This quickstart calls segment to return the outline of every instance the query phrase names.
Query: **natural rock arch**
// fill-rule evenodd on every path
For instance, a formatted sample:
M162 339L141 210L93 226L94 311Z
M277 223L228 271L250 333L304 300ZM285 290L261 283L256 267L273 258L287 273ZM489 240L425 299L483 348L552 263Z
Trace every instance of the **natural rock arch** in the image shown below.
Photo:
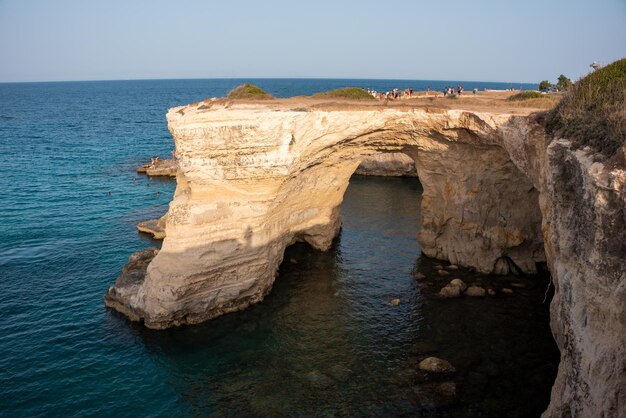
M586 150L574 151L567 140L548 141L542 129L531 117L449 110L370 108L301 111L279 104L193 105L169 110L168 125L175 140L180 161L176 192L167 215L166 236L162 249L147 267L147 274L132 273L121 276L105 297L106 304L153 329L200 322L259 301L269 292L286 246L301 239L320 249L327 249L339 228L339 206L349 178L363 157L380 152L404 152L413 157L423 186L421 246L426 254L486 272L506 272L512 262L523 271L534 272L536 262L547 260L556 289L551 308L551 326L562 355L547 416L618 416L626 403L626 309L626 239L626 171L619 169L609 170ZM145 268L143 254L131 261Z
M262 106L242 106L206 111L192 108L174 109L168 113L169 127L176 141L180 164L176 194L169 208L163 248L150 265L144 282L132 288L114 287L108 298L119 309L155 328L203 321L261 300L270 289L286 247L296 241L305 241L320 250L328 249L340 226L339 207L351 176L364 158L379 153L401 152L413 158L423 188L421 246L426 255L473 267L482 272L508 273L509 261L524 272L534 272L536 262L545 261L540 225L541 219L536 190L530 180L517 168L504 148L499 125L507 122L510 115L479 115L462 111L382 110L296 112L278 111Z

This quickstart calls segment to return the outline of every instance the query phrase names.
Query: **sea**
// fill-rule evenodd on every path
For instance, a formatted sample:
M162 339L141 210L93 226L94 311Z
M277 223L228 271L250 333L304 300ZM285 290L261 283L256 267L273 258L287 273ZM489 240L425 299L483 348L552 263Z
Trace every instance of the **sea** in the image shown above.
M440 90L459 81L288 79L172 80L0 83L0 417L332 416L536 417L546 408L560 357L549 328L549 275L489 276L462 269L455 271L454 277L498 290L497 297L441 300L435 294L447 281L435 273L442 262L422 256L417 239L422 188L417 178L352 177L341 208L343 227L331 250L322 253L300 243L288 248L272 292L262 303L202 324L161 331L149 330L104 307L103 296L133 251L161 244L136 231L135 223L165 214L176 185L173 179L149 178L134 171L154 154L167 158L175 147L164 118L168 108L223 95L242 82L252 82L278 97L301 95L349 86L386 90L400 88ZM427 356L441 357L455 366L456 372L432 376L420 371L416 365ZM466 89L537 88L530 84L460 81ZM388 303L395 298L402 300L397 307ZM512 296L499 291L511 287Z

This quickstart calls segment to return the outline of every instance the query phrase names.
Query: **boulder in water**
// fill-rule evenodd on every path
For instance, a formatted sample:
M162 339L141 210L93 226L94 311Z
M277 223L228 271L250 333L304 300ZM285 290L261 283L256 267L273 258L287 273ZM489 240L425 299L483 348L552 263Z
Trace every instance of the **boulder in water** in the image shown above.
M418 365L418 369L431 373L451 373L457 371L448 361L435 357L428 357L420 362Z
M481 287L477 286L471 286L465 291L465 295L472 297L484 297L486 293L485 289Z

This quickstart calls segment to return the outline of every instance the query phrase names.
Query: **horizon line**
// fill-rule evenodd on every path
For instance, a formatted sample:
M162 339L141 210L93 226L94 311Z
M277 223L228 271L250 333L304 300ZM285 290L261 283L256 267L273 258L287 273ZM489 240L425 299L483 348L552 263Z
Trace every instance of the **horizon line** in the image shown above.
M515 81L479 80L443 79L419 79L397 78L368 78L358 77L354 78L336 77L191 77L189 78L130 78L108 79L94 79L72 80L41 80L19 81L0 81L0 84L16 84L39 83L60 83L83 82L96 82L119 81L163 81L186 80L278 80L364 80L387 81L430 81L434 82L449 81L472 83L472 82L483 83L520 84L531 84L538 85L538 82Z

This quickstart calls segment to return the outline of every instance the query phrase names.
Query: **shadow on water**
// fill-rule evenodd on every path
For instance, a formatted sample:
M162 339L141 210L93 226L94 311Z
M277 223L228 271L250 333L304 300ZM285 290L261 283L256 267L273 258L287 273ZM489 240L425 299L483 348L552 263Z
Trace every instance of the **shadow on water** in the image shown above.
M254 415L271 416L316 415L363 416L370 415L403 416L537 416L546 408L559 357L549 329L548 304L543 302L547 276L487 276L459 268L446 277L437 273L437 265L448 265L421 256L416 238L422 189L417 179L360 178L353 176L342 206L343 229L329 252L318 252L301 243L287 248L274 288L265 301L240 312L223 316L205 324L164 331L151 331L134 324L129 328L120 316L118 332L129 332L142 340L153 362L164 372L181 410L194 415ZM481 298L439 299L436 293L453 277L494 289L497 296ZM442 357L455 365L456 373L430 376L416 367L426 356ZM450 382L455 384L455 395L449 396ZM389 303L394 297L402 301L397 307ZM513 294L502 293L503 288L512 288Z

